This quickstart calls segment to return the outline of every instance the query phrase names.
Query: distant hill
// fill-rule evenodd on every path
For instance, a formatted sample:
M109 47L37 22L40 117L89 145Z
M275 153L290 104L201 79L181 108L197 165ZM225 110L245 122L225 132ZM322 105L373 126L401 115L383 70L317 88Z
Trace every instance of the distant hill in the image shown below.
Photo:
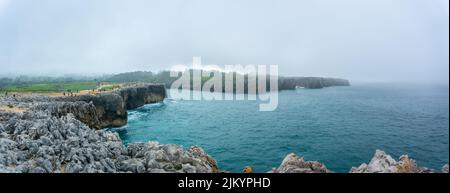
M37 84L50 84L57 87L62 85L63 86L69 84L75 84L83 82L96 83L104 82L115 83L132 83L136 82L155 83L161 83L165 84L166 88L169 88L178 77L170 77L170 71L163 71L156 73L149 71L136 71L134 72L128 72L116 74L99 76L75 76L71 77L67 76L59 77L48 77L40 76L36 77L30 76L18 76L14 78L0 78L0 90L12 90L9 88L27 88L35 86ZM300 87L312 89L321 88L332 86L349 86L350 82L344 79L336 78L308 77L284 77L280 76L278 82L278 90L292 90ZM248 80L247 82L248 75L233 73L235 77L240 76L245 79L245 83L244 87L247 91L247 87L256 87L256 84L248 85ZM210 78L204 76L202 79L202 84ZM269 89L269 77L267 77L267 89ZM224 77L226 75L222 72Z
M334 78L312 77L285 77L279 76L278 86L279 90L291 90L300 87L312 89L328 87L333 86L349 86L350 82L346 79ZM104 80L110 82L141 82L160 83L164 83L167 88L178 78L172 78L169 71L163 71L156 74L149 71L138 71L134 72L129 72L117 74L110 77ZM248 75L242 75L234 73L234 76L245 76L246 79ZM245 88L249 87L246 80L245 82ZM208 80L207 78L202 80L204 82ZM222 74L225 76L225 73Z

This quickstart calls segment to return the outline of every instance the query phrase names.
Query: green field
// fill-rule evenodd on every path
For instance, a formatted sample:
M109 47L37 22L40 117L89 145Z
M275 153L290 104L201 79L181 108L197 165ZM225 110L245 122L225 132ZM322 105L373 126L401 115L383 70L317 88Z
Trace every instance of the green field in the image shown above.
M2 91L11 92L57 92L70 91L75 92L83 90L89 90L97 88L97 83L95 82L77 82L73 83L57 83L39 84L19 85L15 85L4 87L6 88L1 88Z

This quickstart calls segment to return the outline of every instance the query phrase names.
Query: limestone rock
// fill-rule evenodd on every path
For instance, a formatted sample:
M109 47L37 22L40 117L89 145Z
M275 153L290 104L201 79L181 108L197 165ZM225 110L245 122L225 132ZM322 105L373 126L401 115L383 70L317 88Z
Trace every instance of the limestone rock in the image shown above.
M161 144L157 142L135 143L124 146L118 134L104 130L92 130L85 124L81 122L71 113L59 116L50 111L37 108L32 111L18 114L1 123L3 128L0 134L0 172L29 173L48 173L52 172L63 173L79 173L87 172L91 173L138 172L156 172L160 173L169 172L202 172L209 173L218 171L216 161L200 148L195 146L185 150L177 145L169 144Z
M393 173L397 172L397 166L396 168L397 163L391 156L386 154L385 152L380 150L376 150L375 154L371 161L367 164L363 164L357 168L352 167L354 168L351 169L351 173Z
M0 101L0 106L11 105L18 108L36 112L41 111L49 113L53 116L60 117L72 114L80 121L94 129L117 127L124 126L127 122L127 110L137 108L147 104L163 101L166 96L165 86L157 84L139 84L141 85L130 86L117 91L102 93L94 95L67 96L61 97L51 97L39 95L34 95L15 97L2 97ZM0 122L4 122L22 112L6 112L0 111ZM0 130L5 130L1 126Z
M449 173L449 165L447 164L442 167L442 172L445 173Z
M322 164L316 161L305 161L303 157L298 156L293 153L292 153L288 155L284 158L284 159L279 167L274 169L269 172L276 173L329 173L332 172L328 170L325 165Z
M134 109L142 106L146 104L158 102L163 101L166 96L166 90L164 85L162 84L140 84L142 85L138 85L125 88L121 89L115 93L121 96L125 104L126 109Z
M394 160L391 156L380 150L376 150L375 155L368 164L363 163L358 167L352 167L349 173L431 173L435 171L424 167L420 167L417 165L415 160L411 159L408 155L404 155L400 156L399 161Z

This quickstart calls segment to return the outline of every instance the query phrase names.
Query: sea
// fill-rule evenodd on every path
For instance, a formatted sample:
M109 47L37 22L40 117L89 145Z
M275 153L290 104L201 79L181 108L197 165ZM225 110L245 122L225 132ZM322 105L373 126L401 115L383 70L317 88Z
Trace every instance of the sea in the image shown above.
M128 112L128 125L112 130L117 131L125 144L137 142L157 141L164 144L177 144L186 149L194 145L200 146L217 161L220 169L232 172L241 172L245 166L252 166L255 172L266 172L280 165L284 157L290 153L294 153L308 160L314 160L325 164L327 168L335 172L348 172L354 166L369 162L377 149L383 150L397 160L401 155L406 154L417 161L418 165L438 170L449 161L449 85L367 83L352 83L352 86L341 86L318 89L307 89L285 90L278 93L278 106L276 110L267 112L259 111L259 104L263 102L257 100L225 101L211 100L183 100L170 97L159 103L146 105L142 107Z

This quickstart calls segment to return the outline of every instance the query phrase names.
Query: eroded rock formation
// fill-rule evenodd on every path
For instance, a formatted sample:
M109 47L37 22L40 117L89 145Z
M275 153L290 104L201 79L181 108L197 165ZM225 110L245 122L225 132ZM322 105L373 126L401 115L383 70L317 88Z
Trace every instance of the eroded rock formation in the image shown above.
M417 165L415 160L411 159L408 155L404 155L400 156L399 161L397 161L383 151L379 150L376 150L375 155L368 164L364 163L357 167L352 167L349 173L433 173L437 171L424 167L421 167ZM281 164L278 168L273 168L269 173L330 173L331 171L327 169L325 165L319 162L315 161L305 161L304 158L291 153L285 157ZM448 163L442 167L442 172L448 173Z
M303 157L300 157L293 153L291 153L285 157L281 164L278 168L274 168L270 173L330 173L330 172L326 167L325 165L316 161L305 161Z
M166 96L166 90L164 85L160 84L145 84L141 85L137 85L132 87L124 88L116 92L118 94L122 97L125 104L126 109L134 109L142 106L146 104L158 102L163 100Z
M449 173L449 165L447 164L442 167L442 172L445 173Z
M425 167L419 167L416 163L416 161L408 157L408 155L402 155L399 159L399 161L394 160L391 156L380 150L376 150L375 155L368 164L364 163L359 166L360 167L355 167L351 168L350 173L430 173L434 171Z
M30 111L24 113L20 113L5 122L0 122L0 172L47 173L45 172L68 173L87 172L91 173L102 172L217 172L218 168L215 161L199 147L194 146L185 151L177 145L165 145L154 142L130 144L125 148L117 133L101 130L97 131L91 129L77 119L70 113L61 117L54 116L45 111Z
M218 172L217 162L199 147L193 146L186 150L174 144L164 145L157 142L135 143L124 146L118 134L103 130L92 130L106 127L119 126L126 124L127 109L136 108L149 103L158 102L165 98L165 90L163 85L141 85L141 86L119 90L118 93L106 93L95 95L88 95L69 97L50 97L33 95L24 97L3 98L0 102L27 110L23 112L0 112L0 172L42 173L47 172L68 173L87 172L91 173L102 172Z
M127 110L137 108L150 103L160 102L166 97L166 93L164 85L158 84L143 84L124 88L114 92L106 93L102 93L94 95L88 95L60 97L51 97L35 95L19 97L10 97L2 99L0 102L24 109L32 109L40 111L46 111L54 116L61 117L71 113L79 120L87 125L91 128L98 129L115 127L119 127L127 124Z
M73 105L73 108L60 108L62 109L53 108L59 112L66 112L59 115L66 115L67 113L71 113L75 115L75 117L92 128L98 129L114 127L119 127L127 124L127 111L124 100L118 95L114 93L102 93L97 95L85 95L73 97L61 97L53 99L55 100L73 104L78 103L83 103L86 105ZM84 115L82 112L91 112L92 110L96 111L88 115ZM71 106L70 104L62 107ZM91 116L95 116L95 118L89 117ZM82 111L81 113L78 112ZM98 121L94 120L97 119Z

